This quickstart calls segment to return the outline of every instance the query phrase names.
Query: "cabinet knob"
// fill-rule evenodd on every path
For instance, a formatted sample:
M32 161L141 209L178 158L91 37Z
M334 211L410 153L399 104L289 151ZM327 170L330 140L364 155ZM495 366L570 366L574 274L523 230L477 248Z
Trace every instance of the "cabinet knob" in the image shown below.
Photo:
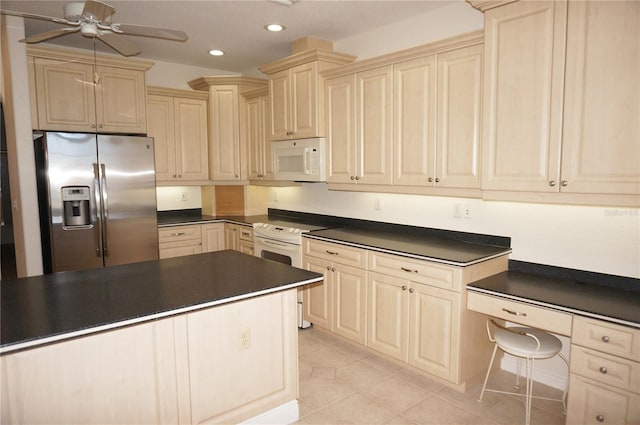
M597 415L596 418L597 421L600 422L604 422L604 416L602 415Z
M601 340L606 343L607 343L611 340L610 339L609 337L605 335L606 336L602 336Z
M329 271L331 271L331 268L332 267L328 266L325 268Z
M332 272L335 272L335 268L333 266L331 269Z
M355 176L350 176L350 180L353 180L351 181L355 180Z
M411 293L415 292L414 291L414 288L410 288L409 291Z
M99 124L98 127L99 128L103 128L103 124Z
M294 134L293 131L287 131L286 134L287 135L289 136Z
M562 180L560 184L561 184L562 187L564 187L568 186L568 181L564 180Z
M403 285L402 288L403 291L407 290L407 286L405 285Z
M556 186L556 182L554 180L550 180L552 181L549 181L549 186L554 187Z
M436 183L440 182L440 180L441 179L437 178L435 180Z
M96 128L96 125L95 124L91 124L90 127L92 128Z
M173 178L177 178L177 175L175 174L172 175Z
M355 180L358 181L359 181L361 177L359 176L355 176Z
M600 373L605 374L608 372L607 368L603 366L604 367L600 367L599 369Z
M178 174L178 179L181 179L182 178L181 174Z
M428 180L428 182L433 182L433 178L429 177Z

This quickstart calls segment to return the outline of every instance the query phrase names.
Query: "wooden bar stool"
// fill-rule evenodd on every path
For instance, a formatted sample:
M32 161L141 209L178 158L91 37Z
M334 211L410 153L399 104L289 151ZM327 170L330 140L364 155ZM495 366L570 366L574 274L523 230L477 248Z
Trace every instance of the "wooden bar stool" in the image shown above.
M531 407L532 398L560 401L563 403L564 410L566 414L566 388L561 399L533 396L533 377L534 359L546 359L557 355L564 361L568 368L568 361L560 352L562 344L558 338L548 333L538 329L522 327L506 327L499 324L493 319L489 318L486 324L489 340L495 344L494 348L478 402L482 402L485 391L507 394L525 397L525 425L530 425ZM526 387L525 394L486 388L495 357L498 348L505 352L518 358L518 370L516 376L516 388L519 388L520 368L520 362L523 358L526 362ZM490 325L497 327L492 335Z

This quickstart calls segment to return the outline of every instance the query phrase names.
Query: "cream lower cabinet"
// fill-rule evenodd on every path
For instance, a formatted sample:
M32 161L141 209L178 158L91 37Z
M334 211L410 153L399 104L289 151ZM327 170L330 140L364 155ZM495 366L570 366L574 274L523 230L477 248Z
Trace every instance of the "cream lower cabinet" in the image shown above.
M501 257L466 267L455 267L321 241L303 238L304 268L324 274L325 283L305 289L304 296L305 319L313 323L389 356L407 363L420 370L464 388L468 380L478 380L486 370L491 350L486 334L484 316L466 309L466 284L503 271L507 269L507 256ZM366 320L360 319L364 313Z
M154 138L154 147L156 171L156 181L161 182L180 182L208 180L209 174L208 165L207 94L199 92L150 87L147 101L148 117L148 135Z
M225 223L208 223L200 225L201 229L202 252L213 252L223 250L225 249Z
M235 224L225 223L224 228L225 248L234 250L251 255L254 255L253 233L253 229L251 227Z
M485 11L485 48L483 124L483 169L482 188L489 199L616 204L637 206L640 190L640 129L636 123L640 114L640 20L640 8L637 2L518 1ZM555 194L551 196L526 197L527 192Z
M326 328L341 336L362 344L366 344L366 252L360 249L326 242L304 240L303 244L304 256L303 267L309 270L324 274L324 282L305 289L303 306L305 319L316 325Z
M158 232L159 236L159 259L197 254L207 252L213 252L225 249L225 223L209 223L205 224L173 226L160 228Z
M567 424L640 424L640 330L592 319L576 316L573 323L571 347L570 376L567 417Z
M93 56L62 50L38 47L29 47L27 54L33 57L34 77L33 86L29 89L35 92L37 119L33 120L41 130L110 133L143 134L147 133L146 99L146 84L145 71L152 65L146 62L126 61L99 57L94 60Z

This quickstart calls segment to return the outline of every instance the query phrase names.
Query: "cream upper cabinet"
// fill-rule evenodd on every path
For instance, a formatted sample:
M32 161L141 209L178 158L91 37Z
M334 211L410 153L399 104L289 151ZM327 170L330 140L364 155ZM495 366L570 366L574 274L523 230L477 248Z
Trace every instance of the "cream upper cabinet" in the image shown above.
M328 135L328 183L390 184L392 179L392 127L393 77L392 66L386 66L328 80L326 84Z
M484 140L482 189L490 191L486 197L496 199L523 199L523 192L565 193L564 197L548 197L539 199L560 202L564 199L582 203L596 202L637 205L640 185L640 129L637 124L640 114L640 13L638 2L521 1L488 10L485 15L485 45ZM572 194L593 194L591 197L566 197ZM511 191L512 195L501 194L497 191Z
M207 153L208 149L207 122L207 109L206 94L200 93L150 87L147 101L148 117L148 135L154 138L154 144L156 171L156 178L157 182L192 181L208 180L208 168Z
M563 141L560 181L560 190L576 193L640 194L640 99L640 3L636 1L606 2L588 1L570 1L568 5L568 16L565 81Z
M271 143L269 139L270 100L265 90L265 94L245 96L245 131L249 154L248 177L252 180L273 180L274 176Z
M318 109L318 95L319 87L318 66L316 62L311 62L278 72L269 76L269 83L271 98L271 129L270 140L281 140L295 138L304 138L320 136Z
M234 77L223 76L219 77L202 77L188 82L189 86L196 90L207 91L209 95L208 121L209 127L209 151L208 158L210 179L218 181L237 181L247 179L248 149L245 109L243 93L266 87L267 81L260 79L240 76Z
M34 56L35 93L37 116L37 128L44 130L113 133L143 134L147 132L145 69L128 69L125 64L118 66L101 65L99 59L97 67L87 58L82 57L74 61L74 55L67 57L62 53L47 49L30 49L28 53Z
M556 191L557 187L550 186L550 181L558 181L561 135L561 102L562 92L566 14L566 1L520 1L485 11L484 119L483 136L483 171L482 188L492 190L543 191Z

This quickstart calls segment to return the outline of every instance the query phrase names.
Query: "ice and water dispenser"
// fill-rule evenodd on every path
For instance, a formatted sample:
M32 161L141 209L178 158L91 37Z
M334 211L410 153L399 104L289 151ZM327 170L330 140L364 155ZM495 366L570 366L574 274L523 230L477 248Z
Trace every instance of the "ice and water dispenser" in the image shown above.
M62 188L63 218L63 229L69 229L86 227L91 225L90 214L90 186L67 186Z

